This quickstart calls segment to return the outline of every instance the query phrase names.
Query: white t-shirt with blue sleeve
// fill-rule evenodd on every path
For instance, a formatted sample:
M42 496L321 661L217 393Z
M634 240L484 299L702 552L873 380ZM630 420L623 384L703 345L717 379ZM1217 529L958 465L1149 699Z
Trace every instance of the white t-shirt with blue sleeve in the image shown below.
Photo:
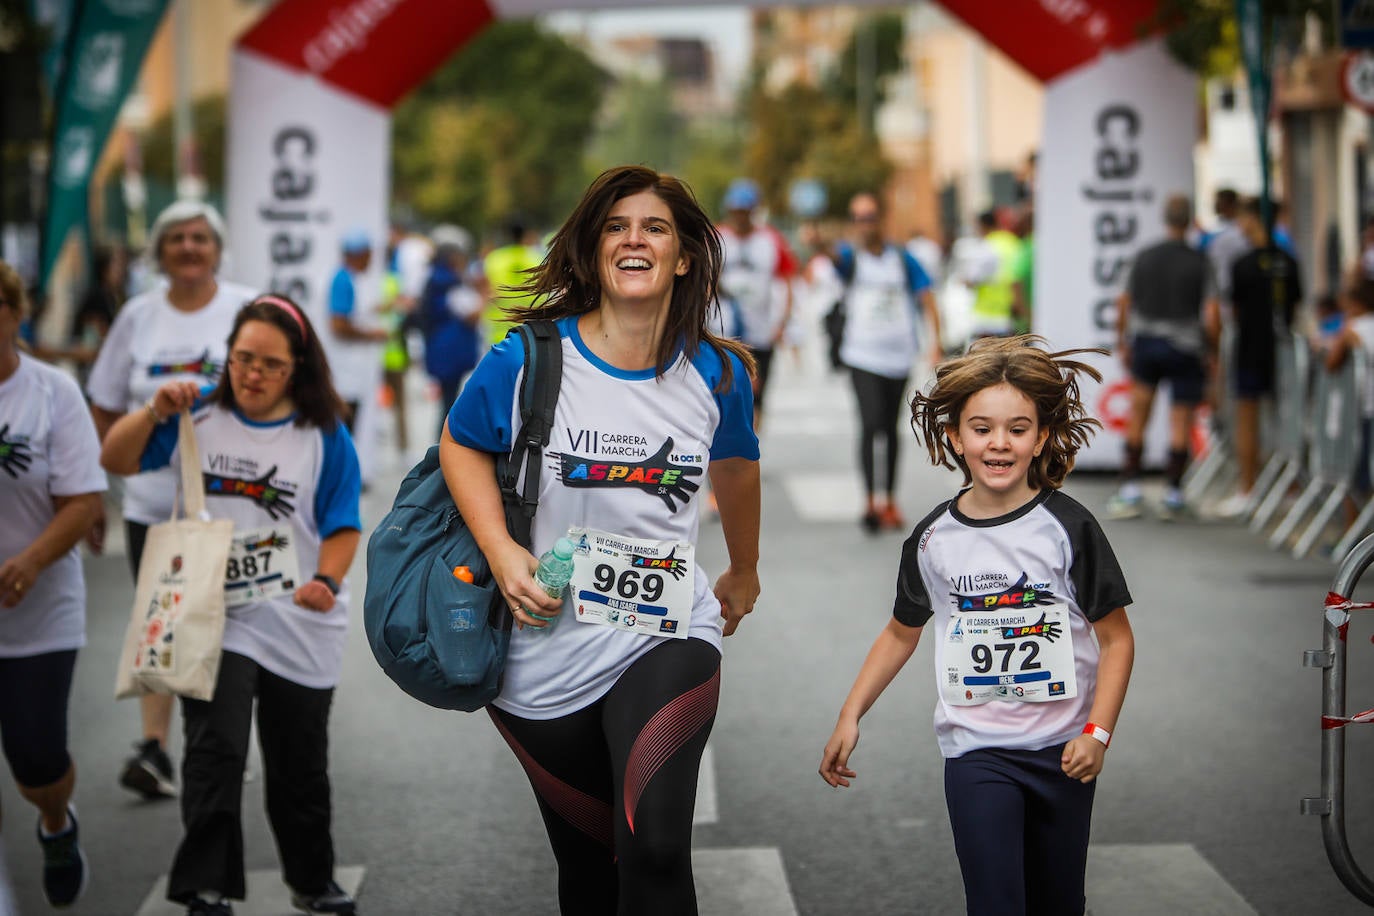
M653 370L627 371L612 366L593 354L578 332L576 316L558 321L563 353L563 374L550 444L544 450L538 509L532 529L532 553L539 556L574 525L631 537L697 543L700 494L709 461L737 457L757 461L760 447L752 426L753 403L749 377L738 358L704 345L692 359L680 354L660 379ZM629 666L665 638L576 622L567 598L561 619L550 634L514 630L498 707L526 719L550 719L569 714L599 699ZM492 453L508 452L519 423L519 385L523 371L523 344L514 334L493 348L475 369L448 415L449 432L460 445ZM697 564L695 570L689 637L703 639L720 649L722 625L719 602L712 593L709 575ZM727 357L734 373L728 389L716 392Z
M361 483L356 451L342 422L329 431L295 424L295 417L261 424L217 405L199 409L195 415L197 440L201 456L207 509L212 517L233 519L236 532L269 527L294 540L299 562L297 585L310 580L317 570L320 542L339 530L361 530L359 507ZM247 656L273 673L307 687L321 689L335 687L340 675L348 622L348 587L344 580L331 610L322 613L297 606L289 595L228 608L223 649ZM142 456L143 468L176 465L178 424L171 419L157 427Z

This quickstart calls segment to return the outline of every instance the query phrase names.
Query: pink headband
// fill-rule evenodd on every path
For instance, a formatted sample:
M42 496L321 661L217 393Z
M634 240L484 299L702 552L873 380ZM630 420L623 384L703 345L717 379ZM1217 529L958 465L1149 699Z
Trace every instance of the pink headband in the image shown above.
M275 305L292 317L301 330L303 340L308 340L307 327L302 315L295 305L283 298L271 294L258 297L254 302Z

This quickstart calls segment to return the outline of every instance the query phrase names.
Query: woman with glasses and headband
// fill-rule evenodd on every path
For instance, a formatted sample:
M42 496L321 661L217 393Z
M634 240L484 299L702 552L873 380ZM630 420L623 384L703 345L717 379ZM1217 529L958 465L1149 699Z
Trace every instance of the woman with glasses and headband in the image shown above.
M99 444L79 388L69 376L18 350L19 326L27 306L18 273L0 261L0 499L5 524L0 525L0 743L21 795L39 809L38 836L44 852L44 891L52 906L67 906L80 895L86 880L86 863L79 847L75 814L69 806L75 783L75 769L67 745L68 701L77 653L85 642L86 589L77 545L95 521L106 479L96 460ZM0 912L9 913L5 876L0 866Z
M96 426L102 438L121 416L142 411L157 389L169 380L180 379L212 384L219 378L225 359L224 343L239 308L253 297L253 290L217 278L226 229L218 212L207 203L180 200L162 211L151 229L150 255L167 282L131 298L118 313L94 363L86 385ZM143 737L120 774L120 784L148 799L175 796L173 768L167 753L172 706L170 696L150 694L140 698ZM169 519L178 478L170 469L131 477L124 484L122 507L130 569L136 579L148 526Z
M212 701L182 699L185 739L181 804L185 833L172 865L167 897L200 914L231 914L228 899L246 896L240 807L254 702L265 777L265 803L293 905L312 913L354 914L353 900L334 882L328 759L328 713L341 669L347 626L347 592L342 583L360 540L360 477L356 452L341 419L343 408L314 328L296 304L283 297L265 294L238 311L228 338L228 372L201 402L201 384L181 379L164 383L142 409L118 419L106 436L100 462L111 472L124 474L176 465L179 411L194 408L208 513L235 522L235 537L226 574L227 615L221 664Z

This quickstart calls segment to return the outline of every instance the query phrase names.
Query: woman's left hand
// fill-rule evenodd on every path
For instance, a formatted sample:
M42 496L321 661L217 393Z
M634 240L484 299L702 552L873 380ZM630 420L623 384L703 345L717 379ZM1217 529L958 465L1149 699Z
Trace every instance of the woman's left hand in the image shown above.
M298 587L293 595L295 604L305 609L322 613L330 611L335 605L335 596L324 582L317 580L311 580Z
M37 563L29 559L22 553L4 561L0 566L0 605L7 608L16 606L32 588L35 581L41 570Z
M752 612L761 590L760 582L756 568L740 569L732 565L718 578L713 592L721 603L721 615L725 620L723 635L728 636L733 634L744 616Z

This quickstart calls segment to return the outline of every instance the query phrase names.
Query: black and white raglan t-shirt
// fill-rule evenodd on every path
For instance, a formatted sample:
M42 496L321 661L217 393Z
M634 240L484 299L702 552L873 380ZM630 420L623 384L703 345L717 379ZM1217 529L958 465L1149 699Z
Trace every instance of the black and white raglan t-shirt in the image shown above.
M901 624L925 627L933 638L938 700L934 716L937 739L944 757L955 757L982 747L1037 750L1070 740L1082 731L1094 696L1099 649L1091 624L1132 601L1119 564L1099 524L1086 508L1060 491L1047 489L1010 514L988 519L970 519L956 508L957 497L940 505L917 525L903 548L893 615Z

